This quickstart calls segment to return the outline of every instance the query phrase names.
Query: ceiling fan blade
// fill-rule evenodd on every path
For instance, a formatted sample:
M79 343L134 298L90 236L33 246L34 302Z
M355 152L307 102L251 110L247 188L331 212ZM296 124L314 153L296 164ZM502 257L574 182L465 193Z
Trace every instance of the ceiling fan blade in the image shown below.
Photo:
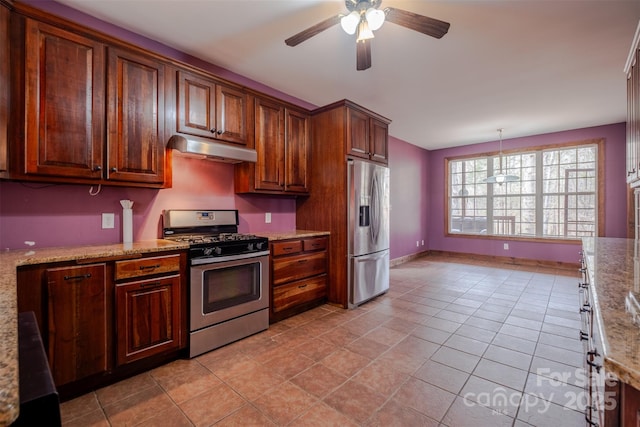
M445 35L448 31L451 23L446 22L407 11L390 7L384 9L386 16L385 20L422 33L439 39Z
M357 67L356 67L358 71L367 69L371 67L371 50L370 39L363 40L365 41L356 42L357 50Z
M325 30L339 23L342 15L335 15L308 28L285 40L285 43L289 46L295 46L301 43Z

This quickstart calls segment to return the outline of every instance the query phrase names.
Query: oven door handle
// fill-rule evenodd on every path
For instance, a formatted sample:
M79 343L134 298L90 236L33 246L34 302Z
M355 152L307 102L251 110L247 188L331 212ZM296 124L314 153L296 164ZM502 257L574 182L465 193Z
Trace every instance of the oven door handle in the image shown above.
M254 258L269 255L270 252L268 251L253 252L244 254L233 255L218 257L205 257L193 258L191 261L191 265L195 265L212 264L223 262Z

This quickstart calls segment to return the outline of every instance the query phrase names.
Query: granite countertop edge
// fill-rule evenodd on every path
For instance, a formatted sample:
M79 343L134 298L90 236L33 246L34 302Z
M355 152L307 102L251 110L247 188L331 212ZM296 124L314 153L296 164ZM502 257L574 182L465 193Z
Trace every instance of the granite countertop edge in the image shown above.
M265 237L269 239L269 241L286 240L290 239L301 238L318 237L331 235L329 231L319 231L311 230L295 229L297 230L277 231L267 231L255 232L251 233L261 237Z
M159 239L125 244L124 243L70 247L46 248L33 247L21 250L0 251L0 426L9 425L15 421L19 415L19 391L17 305L17 276L16 271L19 266L78 260L105 259L122 256L175 250L188 249L188 244Z
M602 342L603 363L605 370L612 373L623 382L640 390L640 325L634 324L631 315L625 308L625 296L635 288L634 282L640 271L636 271L637 266L638 243L632 239L618 238L584 238L583 243L583 251L588 269L590 282L593 292L595 322Z

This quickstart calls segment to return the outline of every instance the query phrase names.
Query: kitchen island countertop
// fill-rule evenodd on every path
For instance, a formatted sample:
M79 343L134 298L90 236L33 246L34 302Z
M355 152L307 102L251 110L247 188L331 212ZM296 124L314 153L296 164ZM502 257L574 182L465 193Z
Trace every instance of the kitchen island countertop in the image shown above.
M188 249L188 244L159 239L125 244L120 243L116 244L88 246L49 248L31 248L24 250L13 250L0 252L0 426L10 425L19 416L19 375L18 368L17 295L16 291L17 283L17 268L21 266L63 261L101 259L173 250Z
M280 231L276 231L254 232L255 235L268 238L270 241L291 239L300 238L317 237L330 235L330 232L326 231L321 231L305 230L295 229L297 230Z

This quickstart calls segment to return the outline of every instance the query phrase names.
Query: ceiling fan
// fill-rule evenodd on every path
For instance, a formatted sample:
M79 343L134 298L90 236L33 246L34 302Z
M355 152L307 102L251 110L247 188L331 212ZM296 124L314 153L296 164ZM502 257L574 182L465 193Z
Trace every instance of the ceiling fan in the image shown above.
M349 12L347 15L340 14L333 16L310 27L285 40L286 45L293 47L329 28L340 23L344 31L351 35L357 33L356 51L357 55L357 70L365 70L371 67L371 39L374 38L373 32L381 27L385 20L439 39L449 31L450 23L392 7L388 7L382 10L378 8L382 0L345 0L345 5Z

